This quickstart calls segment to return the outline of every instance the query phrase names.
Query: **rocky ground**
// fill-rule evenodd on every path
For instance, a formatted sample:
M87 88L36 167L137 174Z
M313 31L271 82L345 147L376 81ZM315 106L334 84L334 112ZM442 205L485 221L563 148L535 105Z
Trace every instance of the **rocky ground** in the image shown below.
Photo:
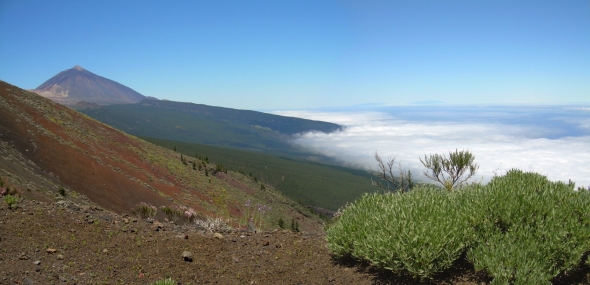
M380 274L365 266L339 263L332 260L326 246L324 236L320 233L296 233L286 230L259 233L246 230L235 230L231 232L215 233L201 227L156 222L129 216L120 216L95 206L81 206L67 200L44 202L27 199L19 202L17 209L10 209L3 200L0 205L0 284L148 284L157 280L170 277L180 284L405 284L414 283L403 278ZM479 284L476 274L468 276L473 280L462 281L460 277L445 276L435 284Z
M180 284L422 284L410 278L374 271L371 267L353 262L336 261L331 258L322 233L296 233L286 230L276 230L269 232L257 232L246 230L235 230L219 233L194 225L178 225L148 220L130 216L121 216L92 205L81 206L66 199L55 202L45 202L26 199L19 202L16 209L10 209L4 201L0 201L0 284L149 284L157 280L170 277ZM483 274L477 274L467 263L462 263L446 274L426 284L487 284L490 280ZM562 280L557 284L588 284L588 275L584 273Z

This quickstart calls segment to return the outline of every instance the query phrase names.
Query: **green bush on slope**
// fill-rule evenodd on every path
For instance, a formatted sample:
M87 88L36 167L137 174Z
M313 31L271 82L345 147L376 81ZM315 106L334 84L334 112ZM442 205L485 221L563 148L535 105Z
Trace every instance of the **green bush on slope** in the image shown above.
M586 191L574 191L573 186L558 182L549 182L545 176L534 173L526 173L516 170L512 170L502 177L495 178L481 191L477 192L475 202L472 206L477 210L477 244L469 250L468 257L479 271L483 269L495 277L493 284L550 284L549 280L561 272L568 271L579 265L584 254L590 250L590 194Z
M417 186L410 192L401 195L392 193L382 194L367 194L346 208L337 222L327 229L328 246L335 255L339 257L350 256L357 259L366 260L379 267L395 271L406 270L416 277L427 278L450 267L455 260L463 253L470 242L469 237L473 235L468 225L468 220L461 209L455 207L459 194L455 192L444 192L432 186Z
M343 210L337 221L327 229L328 246L336 257L348 256L361 260L366 260L378 267L398 272L405 271L416 277L426 279L450 267L455 260L465 253L478 271L482 269L494 277L493 284L546 284L560 272L568 271L583 263L582 256L590 251L590 193L586 191L574 191L573 186L558 182L551 182L541 175L512 169L506 175L494 178L487 186L471 185L455 192L448 192L429 186L420 186L406 194L367 194Z

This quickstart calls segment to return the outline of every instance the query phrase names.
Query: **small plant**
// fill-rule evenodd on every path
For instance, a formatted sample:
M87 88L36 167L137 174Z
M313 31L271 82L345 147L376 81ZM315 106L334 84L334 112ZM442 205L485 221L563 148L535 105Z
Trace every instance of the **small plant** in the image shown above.
M167 216L168 220L172 221L175 215L175 210L171 207L165 206L161 206L160 209L163 213Z
M9 208L14 209L18 208L18 204L17 204L19 200L16 196L8 195L7 194L4 198L5 201L9 207Z
M195 221L197 215L194 209L186 207L187 206L178 206L173 209L175 215L179 217L180 217L187 222L194 222L194 219Z
M227 173L227 169L225 167L224 168L222 164L216 163L216 166L215 173L220 172L222 172Z
M412 175L410 171L406 171L402 169L401 163L398 164L399 172L398 178L393 174L398 170L394 170L396 157L388 158L387 162L384 162L382 157L375 151L374 158L378 164L378 170L372 173L379 178L375 180L371 180L373 186L389 190L394 192L398 191L401 193L411 190L414 186Z
M207 229L214 232L230 232L232 231L232 227L230 226L230 222L229 220L225 220L221 218L213 218L207 217L206 220L202 220L198 219L194 223L199 226Z
M64 188L60 186L58 190L58 193L62 196L66 196L66 193Z
M261 182L260 188L261 190L265 190L266 188L264 184L262 183Z
M293 218L292 217L291 224L291 230L295 232L299 232L300 230L299 231L299 226L298 221L297 221Z
M420 158L421 163L429 170L423 172L424 175L430 179L441 184L446 189L450 191L454 188L463 186L468 179L475 175L480 166L474 162L475 158L469 151L461 151L455 150L455 152L449 152L449 157L438 154L432 154L429 156L425 156L424 159Z
M136 207L132 209L132 213L141 217L142 218L153 218L157 212L157 208L154 206L150 204L143 202L139 203Z
M162 279L150 284L151 285L176 285L176 283L173 279L169 278L165 279Z
M284 220L281 218L279 218L278 222L278 226L282 229L286 228L284 227L285 225Z

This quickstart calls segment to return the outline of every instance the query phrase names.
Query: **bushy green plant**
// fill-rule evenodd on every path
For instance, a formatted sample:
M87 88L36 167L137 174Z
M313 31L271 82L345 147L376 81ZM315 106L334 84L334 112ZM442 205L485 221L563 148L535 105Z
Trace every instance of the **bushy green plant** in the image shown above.
M466 217L455 201L459 193L445 193L431 186L417 186L413 190L401 196L393 193L381 194L367 194L343 210L337 222L327 229L328 246L337 257L349 256L361 260L367 260L378 267L395 271L406 271L416 277L427 278L450 267L455 260L464 252L471 241L472 234Z
M574 191L573 184L548 181L546 177L535 173L525 173L519 170L511 170L504 176L494 178L483 190L478 192L473 205L476 210L474 215L478 244L468 251L468 256L478 270L485 270L495 277L493 284L550 284L550 280L561 272L571 270L581 264L583 255L590 250L590 195L584 191Z
M448 267L460 256L465 253L478 271L482 270L494 277L492 284L550 284L551 279L561 273L573 270L590 259L582 260L590 251L590 191L574 191L574 183L550 182L542 175L512 170L502 177L496 177L487 185L471 185L463 187L461 191L441 191L431 186L419 186L404 195L388 194L373 194L367 195L340 210L335 222L327 230L328 246L336 257L348 256L361 260L366 260L379 267L398 272L407 271L416 277L429 278Z
M176 285L176 283L173 279L169 278L165 279L162 279L157 281L153 283L150 284L152 285Z
M17 204L19 200L18 197L14 196L10 195L6 195L4 198L5 201L9 207L9 208L14 209L18 208L18 204Z

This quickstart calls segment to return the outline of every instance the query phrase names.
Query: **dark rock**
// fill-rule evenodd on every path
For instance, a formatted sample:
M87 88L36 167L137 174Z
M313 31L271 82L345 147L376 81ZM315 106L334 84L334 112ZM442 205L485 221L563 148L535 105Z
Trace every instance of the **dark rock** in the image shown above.
M193 260L192 253L188 252L190 251L185 251L182 253L182 257L184 261L188 262L192 262Z

